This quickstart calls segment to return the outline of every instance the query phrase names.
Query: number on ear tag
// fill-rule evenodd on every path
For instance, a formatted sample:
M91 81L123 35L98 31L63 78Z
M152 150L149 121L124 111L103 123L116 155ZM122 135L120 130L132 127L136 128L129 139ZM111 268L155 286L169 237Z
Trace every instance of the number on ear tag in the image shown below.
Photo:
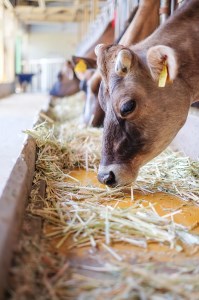
M79 72L83 73L87 70L87 66L85 62L83 61L85 60L80 59L78 63L76 64L74 70L76 71L74 72Z

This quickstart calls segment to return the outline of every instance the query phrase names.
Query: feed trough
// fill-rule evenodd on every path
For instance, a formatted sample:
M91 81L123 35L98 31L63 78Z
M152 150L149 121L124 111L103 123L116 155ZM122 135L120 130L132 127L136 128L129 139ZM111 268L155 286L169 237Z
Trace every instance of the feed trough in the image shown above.
M169 149L151 162L142 169L134 186L118 187L111 189L98 183L96 172L100 155L102 129L85 128L80 125L79 114L82 108L81 93L75 97L77 106L72 115L70 111L71 103L74 103L74 97L59 101L53 108L41 113L39 123L32 129L26 131L29 135L29 141L36 143L36 162L35 171L28 203L26 209L20 239L16 248L9 274L7 293L11 299L27 299L34 296L38 299L101 299L102 295L114 299L121 299L137 297L149 299L156 296L187 299L188 295L193 299L197 299L199 291L198 286L199 271L196 266L198 261L199 229L198 225L199 215L199 194L198 161Z

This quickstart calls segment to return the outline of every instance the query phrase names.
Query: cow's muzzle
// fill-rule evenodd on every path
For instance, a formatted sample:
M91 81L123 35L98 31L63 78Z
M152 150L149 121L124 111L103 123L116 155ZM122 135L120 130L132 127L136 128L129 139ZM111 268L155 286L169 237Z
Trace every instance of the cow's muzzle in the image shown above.
M98 175L98 180L103 184L105 184L111 187L126 185L130 183L135 180L136 176L132 173L131 165L129 164L110 164L112 165L105 166L101 165L99 166ZM136 174L137 176L137 171Z
M98 172L98 180L103 184L105 184L112 187L116 185L116 183L115 174L111 171L107 171L109 172Z

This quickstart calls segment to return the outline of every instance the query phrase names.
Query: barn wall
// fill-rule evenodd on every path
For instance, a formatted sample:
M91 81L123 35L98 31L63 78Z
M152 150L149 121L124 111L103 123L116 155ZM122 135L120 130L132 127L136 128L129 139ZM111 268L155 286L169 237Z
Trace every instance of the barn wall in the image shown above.
M74 54L76 46L78 42L77 37L77 25L72 23L67 25L56 24L58 25L32 25L29 29L27 59L53 58L57 57L70 58L72 54Z
M27 38L24 47L22 63L22 71L25 73L31 73L35 74L32 79L32 83L29 87L29 90L33 92L41 92L48 93L57 79L57 75L60 70L65 62L66 59L71 59L71 57L75 52L76 46L79 41L77 37L78 25L74 23L61 24L50 24L46 23L44 24L39 24L35 25L27 26Z
M0 83L0 98L6 97L7 96L13 93L14 93L15 89L15 83L13 80L12 82L6 83Z
M5 8L2 2L0 2L0 98L1 98L10 94L14 91L14 81L15 77L14 60L15 34L16 24L16 20L14 14L9 10Z

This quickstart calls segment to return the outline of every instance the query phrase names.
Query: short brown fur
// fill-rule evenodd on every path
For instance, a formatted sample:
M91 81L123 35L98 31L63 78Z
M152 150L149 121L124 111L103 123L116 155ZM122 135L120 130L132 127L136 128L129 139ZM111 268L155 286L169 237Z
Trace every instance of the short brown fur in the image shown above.
M199 99L199 90L198 86L199 78L199 1L193 0L186 3L162 26L157 30L148 38L142 42L129 48L119 45L101 47L98 56L98 64L101 74L103 80L100 88L99 99L102 106L105 111L105 115L102 157L99 173L99 179L103 182L103 175L110 171L114 173L115 179L113 185L129 183L136 178L140 167L157 155L166 148L173 139L186 120L190 104ZM131 70L124 76L118 76L115 71L115 63L118 55L122 49L127 49L131 52L132 58ZM173 82L168 83L162 88L158 87L157 76L161 71L164 59L169 65L168 71L173 75ZM122 104L130 100L131 99L136 100L136 106L135 110L124 118L121 115L120 111ZM120 172L124 167L128 169L127 174L121 178ZM153 77L154 70L158 72Z

